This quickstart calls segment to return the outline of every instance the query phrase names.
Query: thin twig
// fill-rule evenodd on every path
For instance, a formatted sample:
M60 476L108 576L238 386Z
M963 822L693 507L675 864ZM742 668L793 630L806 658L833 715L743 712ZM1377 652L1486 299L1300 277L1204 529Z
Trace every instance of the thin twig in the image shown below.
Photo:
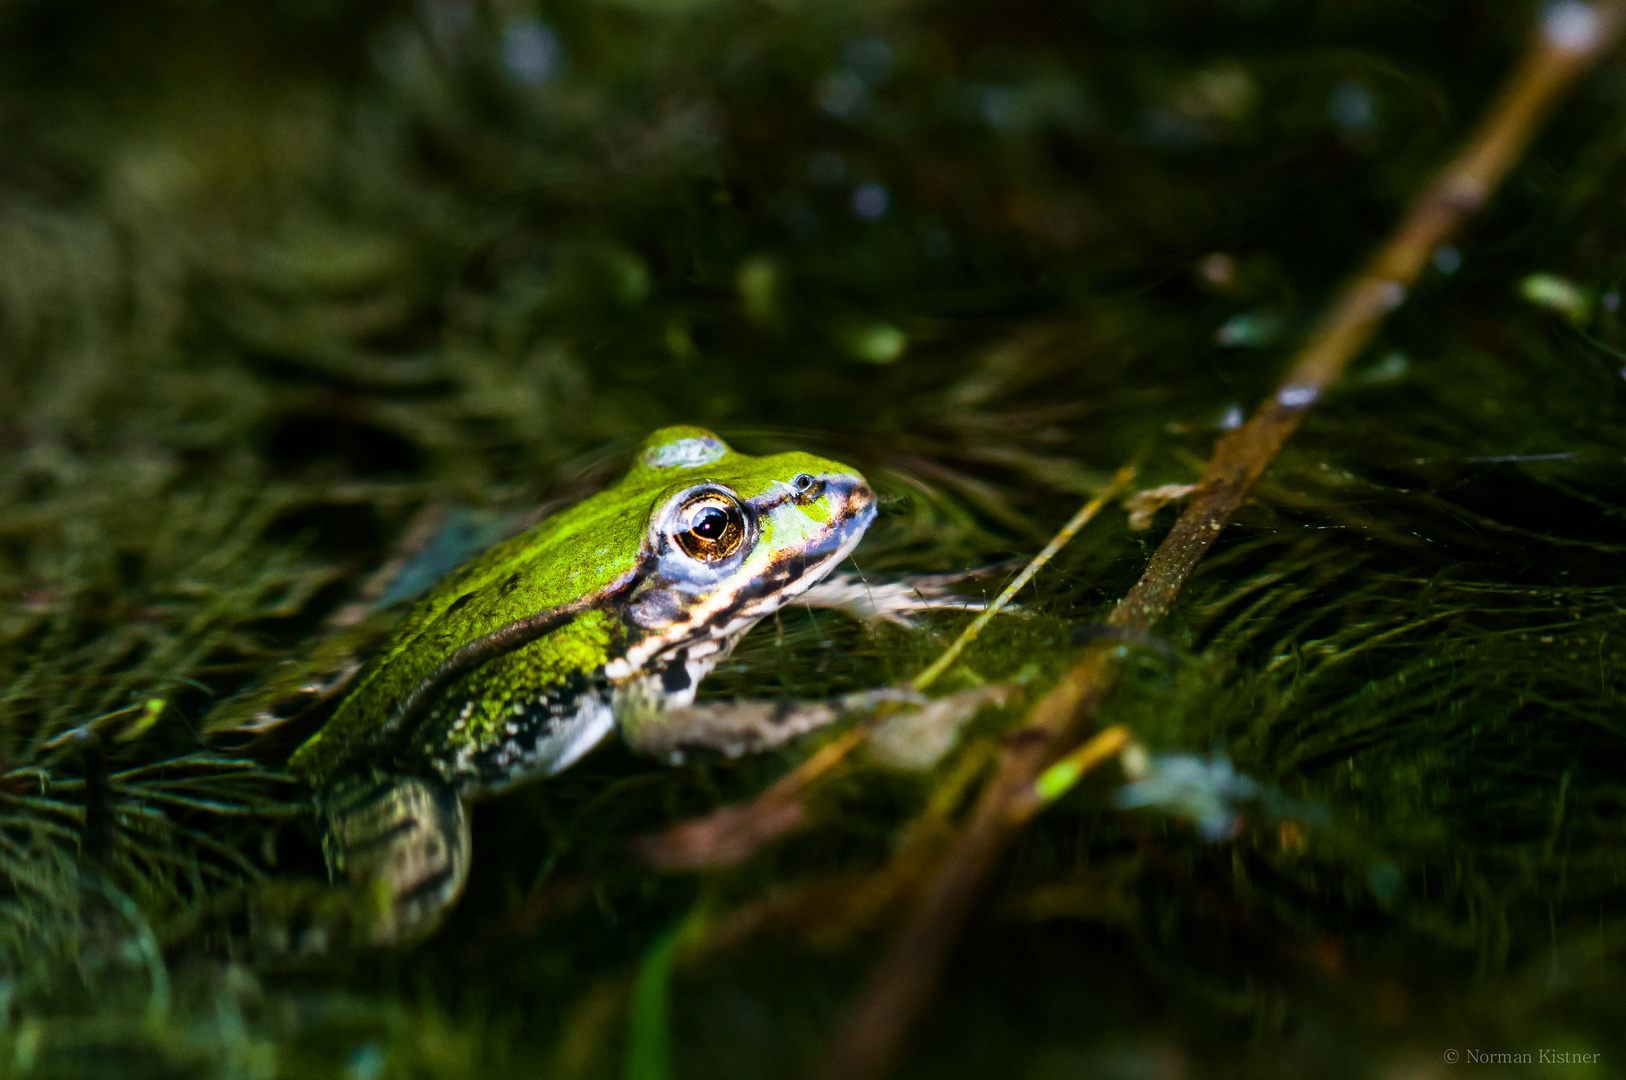
M997 598L973 620L933 663L914 677L908 686L915 691L923 691L945 671L982 630L1038 572L1045 565L1132 480L1138 466L1132 460L1117 471L1105 486L1080 509L1027 565Z
M1009 808L1012 824L1021 824L1073 787L1083 776L1114 758L1134 740L1127 726L1118 723L1103 730L1047 768L1025 792L1012 802Z
M1243 427L1219 441L1191 503L1152 558L1143 576L1111 613L1109 623L1147 631L1166 614L1185 581L1313 403L1363 347L1383 318L1401 302L1434 251L1486 200L1560 96L1611 45L1620 21L1621 0L1590 5L1571 1L1550 6L1529 51L1462 151L1414 204L1401 225L1361 273L1349 282L1298 354L1282 384ZM1034 784L1044 769L1077 743L1115 681L1118 667L1108 646L1096 644L1036 706L1025 729L1009 741L998 770L984 790L966 828L900 928L841 1032L821 1075L842 1080L869 1080L886 1072L914 1024L926 1008L941 971L1007 845L1025 824Z

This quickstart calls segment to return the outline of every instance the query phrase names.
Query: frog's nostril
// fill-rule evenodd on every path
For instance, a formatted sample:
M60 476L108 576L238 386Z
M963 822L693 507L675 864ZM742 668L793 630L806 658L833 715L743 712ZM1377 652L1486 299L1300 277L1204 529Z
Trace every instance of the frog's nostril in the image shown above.
M792 500L798 505L809 505L823 495L826 489L826 484L811 474L803 473L792 478L791 485L793 489Z

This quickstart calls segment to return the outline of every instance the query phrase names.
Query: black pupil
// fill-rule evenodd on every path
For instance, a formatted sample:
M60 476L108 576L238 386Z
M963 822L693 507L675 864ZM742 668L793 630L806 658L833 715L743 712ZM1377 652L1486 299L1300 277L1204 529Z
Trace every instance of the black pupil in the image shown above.
M794 486L799 490L804 491L811 487L814 481L813 477L808 474L799 474L794 479Z
M691 530L694 535L706 540L716 540L722 536L728 524L728 518L724 511L715 507L708 507L701 510L697 516Z

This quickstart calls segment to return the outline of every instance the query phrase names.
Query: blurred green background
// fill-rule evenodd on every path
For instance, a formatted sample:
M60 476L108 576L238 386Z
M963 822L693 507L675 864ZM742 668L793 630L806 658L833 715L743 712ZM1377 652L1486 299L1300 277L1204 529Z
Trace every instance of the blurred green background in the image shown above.
M669 770L609 747L557 779L478 807L471 889L443 933L419 951L292 973L256 969L208 929L243 882L320 868L298 793L269 760L231 762L199 746L205 717L284 660L307 657L427 507L454 514L477 543L526 511L607 483L655 426L705 424L751 452L796 445L858 465L881 489L884 515L856 557L867 574L953 570L1031 554L1127 457L1145 453L1144 485L1193 481L1217 437L1270 388L1311 318L1461 140L1517 57L1540 7L1496 0L1098 0L1010 2L348 0L0 1L0 971L0 1076L804 1076L818 1063L898 911L863 892L935 795L967 781L1021 711L979 720L966 747L926 778L862 766L814 800L810 831L724 873L659 876L626 860L630 839L757 791L809 750ZM1113 774L1043 814L1005 864L897 1075L1034 1077L1454 1077L1479 1053L1601 1053L1596 1066L1477 1066L1503 1076L1626 1076L1626 765L1621 281L1626 275L1626 64L1615 58L1584 80L1488 209L1434 267L1291 444L1161 630L1184 659L1172 677L1154 655L1136 667L1107 710L1157 751L1233 766L1263 787L1215 841L1177 812L1113 809ZM1069 639L1131 584L1174 511L1139 532L1115 509L1086 532L969 653L945 688L1014 679L1037 695L1070 659ZM901 680L929 661L966 619L940 612L915 632L793 611L752 635L706 691L804 697ZM632 1049L639 965L697 903L719 930L673 970L665 1063ZM108 715L109 782L65 734Z

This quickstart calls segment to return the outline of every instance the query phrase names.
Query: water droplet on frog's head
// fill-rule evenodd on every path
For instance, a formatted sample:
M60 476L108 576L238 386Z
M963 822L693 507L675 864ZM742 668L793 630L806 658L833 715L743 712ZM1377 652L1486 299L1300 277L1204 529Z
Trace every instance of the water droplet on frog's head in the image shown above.
M641 457L643 463L650 468L690 468L713 463L729 453L729 446L715 435L702 429L685 427L664 429L654 433L646 442Z

